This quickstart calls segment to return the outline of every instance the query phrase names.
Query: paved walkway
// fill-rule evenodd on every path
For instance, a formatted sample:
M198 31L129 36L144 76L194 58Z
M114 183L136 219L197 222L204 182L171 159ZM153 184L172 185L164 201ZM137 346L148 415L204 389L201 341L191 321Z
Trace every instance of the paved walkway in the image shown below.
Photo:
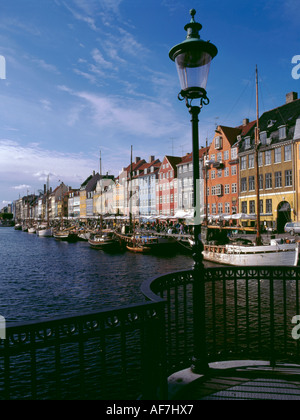
M259 361L250 362L242 362L234 362L214 363L210 365L211 371L208 375L203 376L194 374L188 369L176 373L169 378L169 398L180 400L300 400L300 366L283 364L277 366L273 368L267 363Z

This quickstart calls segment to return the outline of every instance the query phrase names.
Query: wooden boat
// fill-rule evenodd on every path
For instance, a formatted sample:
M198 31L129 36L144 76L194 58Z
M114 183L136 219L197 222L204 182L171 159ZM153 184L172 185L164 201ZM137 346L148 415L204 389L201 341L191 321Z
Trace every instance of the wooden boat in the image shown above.
M113 233L114 232L107 232L100 234L96 235L95 234L93 238L89 238L88 241L91 247L95 249L109 250L117 248L119 246L119 242L114 238Z
M45 226L46 227L42 227L38 228L36 232L37 236L42 237L52 237L53 235L53 231L51 227Z
M78 240L78 236L76 233L67 231L56 231L54 232L53 233L53 237L58 240L66 241L71 242L75 242Z
M151 247L140 244L136 244L135 246L133 245L126 245L126 249L130 251L130 252L139 253L151 253L152 249Z

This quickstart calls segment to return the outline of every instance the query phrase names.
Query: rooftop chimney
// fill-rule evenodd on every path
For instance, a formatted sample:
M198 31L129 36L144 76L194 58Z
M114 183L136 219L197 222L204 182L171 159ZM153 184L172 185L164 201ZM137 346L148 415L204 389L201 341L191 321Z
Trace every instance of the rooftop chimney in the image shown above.
M154 162L155 158L155 156L151 155L149 158L149 162L147 163L151 163Z
M247 126L245 125L249 124L249 119L248 118L244 118L243 121L243 126Z
M141 160L140 157L135 157L135 163L137 163Z
M298 99L298 93L296 92L289 92L291 93L286 94L286 104L290 103Z

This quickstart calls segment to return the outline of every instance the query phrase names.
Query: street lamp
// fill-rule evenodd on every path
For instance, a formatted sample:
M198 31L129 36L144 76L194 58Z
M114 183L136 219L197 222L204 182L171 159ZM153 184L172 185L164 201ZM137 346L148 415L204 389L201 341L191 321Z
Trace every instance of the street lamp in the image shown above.
M186 39L181 43L175 46L170 50L169 55L172 61L175 61L180 82L181 90L178 96L179 101L185 100L187 107L192 118L193 174L193 189L194 225L194 235L193 258L195 262L194 269L194 274L195 280L193 298L194 296L195 353L192 369L196 372L202 372L206 370L208 366L207 361L205 339L205 285L200 273L203 268L203 246L201 240L200 207L198 203L197 190L199 183L200 176L199 163L199 148L198 117L203 105L207 105L210 102L207 96L206 87L211 60L216 56L218 51L215 45L207 41L200 40L199 32L202 28L202 24L195 22L194 16L197 12L193 9L190 10L191 20L184 28L187 32ZM192 105L192 100L199 100L199 106Z

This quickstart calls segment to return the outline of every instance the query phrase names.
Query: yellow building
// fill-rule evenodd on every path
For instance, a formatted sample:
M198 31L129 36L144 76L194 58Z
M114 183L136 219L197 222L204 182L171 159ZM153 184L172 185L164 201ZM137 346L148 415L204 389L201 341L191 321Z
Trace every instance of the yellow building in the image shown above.
M295 153L295 142L297 119L300 114L300 102L297 98L297 94L293 93L286 95L286 104L265 113L259 118L259 143L257 155L258 156L259 178L258 177L260 208L260 221L262 226L273 228L282 233L286 222L297 220L297 208L298 192L296 180L296 166L299 159ZM254 138L255 126L247 136L240 139L239 152L239 212L252 215L256 214L257 191L255 142Z

